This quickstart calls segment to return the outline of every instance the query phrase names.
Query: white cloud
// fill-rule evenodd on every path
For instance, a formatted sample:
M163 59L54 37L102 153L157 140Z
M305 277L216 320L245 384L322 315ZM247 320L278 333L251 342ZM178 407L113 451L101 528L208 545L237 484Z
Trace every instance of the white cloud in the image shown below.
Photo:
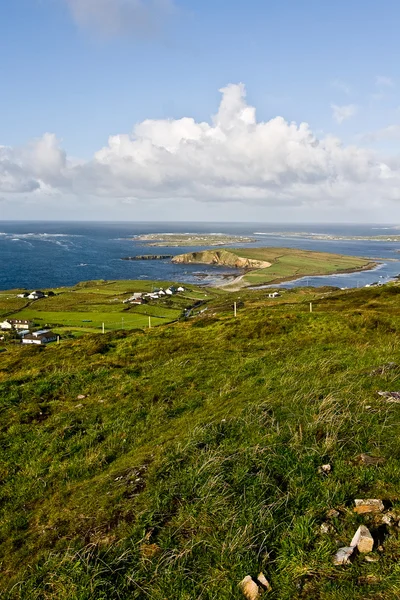
M345 120L349 119L357 113L358 108L355 104L346 105L338 106L340 105L331 104L332 114L333 118L340 124Z
M87 162L67 159L55 136L48 134L22 149L0 148L0 194L33 192L37 195L58 192L58 197L98 198L99 203L107 202L111 207L119 202L181 202L188 199L200 202L237 202L256 205L323 206L364 206L369 201L378 204L400 199L400 160L384 160L369 149L343 145L338 138L329 136L318 139L307 123L288 122L279 116L265 122L257 122L255 109L246 102L245 86L231 84L222 89L222 100L218 111L210 122L197 122L189 117L173 120L146 120L136 125L132 133L111 136L106 146L101 149Z
M73 17L78 25L110 36L119 35L134 35L140 37L154 36L165 23L165 19L174 11L174 0L65 0L71 11Z
M376 86L381 87L394 87L394 82L392 78L385 76L376 76L375 81Z

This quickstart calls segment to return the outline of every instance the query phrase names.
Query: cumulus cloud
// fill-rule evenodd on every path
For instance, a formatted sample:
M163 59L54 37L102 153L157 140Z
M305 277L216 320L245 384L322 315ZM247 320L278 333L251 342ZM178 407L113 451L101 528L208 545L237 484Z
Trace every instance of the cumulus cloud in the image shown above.
M173 0L65 0L76 23L80 26L94 30L110 36L119 35L133 35L141 37L151 36L158 32L161 26L165 23L165 19L175 10Z
M332 114L333 118L340 124L345 120L349 119L357 113L358 108L355 104L346 105L338 106L340 105L331 104Z
M308 124L289 122L279 116L267 121L257 121L255 108L247 104L245 86L230 84L221 90L222 98L219 109L209 122L197 122L192 118L154 120L148 119L136 125L131 133L111 136L107 145L99 150L90 161L71 161L65 155L54 135L48 134L22 149L0 148L0 193L57 191L82 198L90 196L111 202L191 200L221 202L237 201L245 204L276 205L354 204L363 205L367 200L381 203L400 199L400 163L397 159L383 160L369 149L343 145L339 139L329 136L318 139Z
M59 143L54 134L46 133L40 138L33 141L23 148L13 148L5 146L0 146L0 190L4 192L13 193L32 192L51 187L56 188L63 187L67 161L65 152L60 148Z
M376 86L381 87L394 87L394 82L392 78L385 76L376 76L375 81Z

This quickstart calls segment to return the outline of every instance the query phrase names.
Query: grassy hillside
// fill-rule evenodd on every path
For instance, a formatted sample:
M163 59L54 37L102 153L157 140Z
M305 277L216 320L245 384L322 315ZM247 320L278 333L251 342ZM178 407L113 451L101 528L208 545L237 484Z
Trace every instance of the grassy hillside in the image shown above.
M240 282L240 286L244 286L276 283L293 279L308 275L326 275L334 273L355 271L372 268L373 263L365 259L358 257L289 248L280 248L269 247L265 248L249 248L214 250L207 250L180 255L174 258L174 262L190 262L242 267L246 268L246 273ZM261 264L257 265L257 260L261 263L269 263L265 267ZM234 282L236 288L239 282Z
M257 291L215 297L201 317L145 331L94 334L45 348L8 346L0 356L0 558L2 565L0 588L5 599L110 600L130 599L174 600L229 600L242 597L237 584L246 575L256 575L261 568L273 586L269 599L392 599L400 597L399 537L400 502L400 405L386 402L376 391L400 389L400 287L394 285L346 292L305 290L284 293L276 302ZM371 564L360 554L349 567L333 566L332 557L339 545L346 546L360 523L368 524L377 542ZM376 518L354 514L352 509L354 498L382 498L399 517L388 525ZM361 452L383 459L378 465L366 466L360 459ZM324 476L318 469L329 462L332 472ZM238 318L232 316L233 299L239 303ZM326 511L337 508L338 516L328 519ZM313 299L314 313L309 313L309 299Z

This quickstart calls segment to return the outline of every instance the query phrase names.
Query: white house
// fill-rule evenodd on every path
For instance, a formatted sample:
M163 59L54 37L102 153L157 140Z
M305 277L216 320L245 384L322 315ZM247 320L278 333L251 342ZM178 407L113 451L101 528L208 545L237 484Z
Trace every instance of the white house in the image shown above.
M45 296L45 295L42 291L38 290L34 290L36 291L32 291L28 296L28 299L33 300L35 300L46 297Z
M185 290L185 288L181 286L180 285L177 289L178 292L184 292Z
M32 344L41 345L49 343L57 340L57 335L52 332L53 331L47 330L41 330L24 336L22 340L22 344Z
M20 330L24 330L29 329L30 325L31 327L31 322L27 320L17 319L7 319L1 323L0 324L0 328L4 330L9 330L13 329Z
M165 290L165 292L166 294L171 296L173 295L173 291L169 288Z
M274 293L269 293L268 296L270 298L274 298L281 297L279 296L282 295L277 292L272 292Z

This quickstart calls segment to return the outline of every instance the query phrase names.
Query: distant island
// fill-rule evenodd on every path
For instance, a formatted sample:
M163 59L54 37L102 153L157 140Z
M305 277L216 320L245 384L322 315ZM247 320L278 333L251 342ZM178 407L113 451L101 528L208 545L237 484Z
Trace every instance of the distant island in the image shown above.
M176 256L171 261L175 263L186 263L219 265L242 269L244 273L223 287L233 290L249 286L280 283L306 276L329 275L337 273L349 273L373 269L378 264L364 258L329 253L287 248L231 248L220 250L214 250L210 249L202 251L188 253Z
M343 235L319 233L299 232L255 232L255 235L262 236L292 238L301 238L325 241L366 241L389 242L400 242L400 235L395 234L393 235L379 235L367 236L357 235L353 236L349 235Z
M239 235L230 235L217 233L209 234L185 233L180 234L172 233L159 233L155 234L151 234L143 234L135 236L132 240L146 242L147 246L162 247L209 246L221 246L230 244L245 243L253 243L257 239Z

